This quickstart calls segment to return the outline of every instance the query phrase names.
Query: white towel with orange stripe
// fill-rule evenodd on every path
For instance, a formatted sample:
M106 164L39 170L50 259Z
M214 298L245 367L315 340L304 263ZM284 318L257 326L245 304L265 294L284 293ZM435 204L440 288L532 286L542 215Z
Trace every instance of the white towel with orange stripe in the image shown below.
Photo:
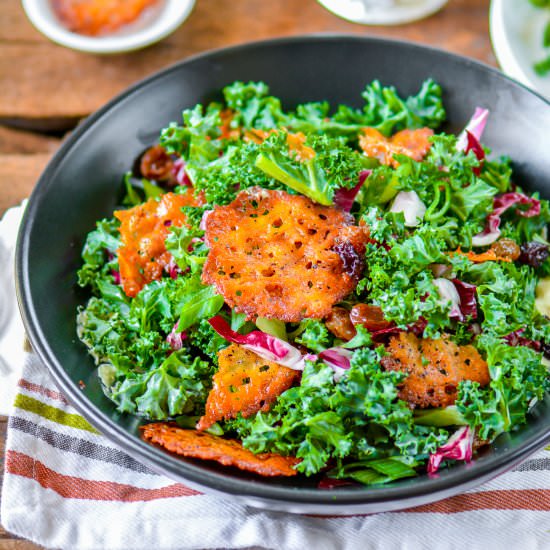
M119 550L239 548L254 547L290 550L405 549L449 549L487 550L507 548L527 550L550 548L550 451L542 450L518 467L479 488L437 503L399 512L337 518L292 515L249 508L237 500L199 493L152 471L112 444L73 409L55 386L47 370L33 353L23 353L19 342L18 364L25 364L20 374L14 364L8 370L9 376L19 375L19 381L13 384L15 395L8 426L1 511L1 522L6 530L47 547L76 550L85 549ZM0 337L0 350L13 349L12 330L4 330ZM8 383L9 378L0 373L0 385ZM7 288L13 289L13 281L9 281Z
M336 518L307 517L252 509L236 501L199 493L148 469L111 443L77 414L56 389L47 371L34 355L28 353L9 422L1 514L1 521L6 530L49 547L68 549L135 549L240 548L254 546L277 549L422 549L491 549L512 548L531 549L550 548L550 451L542 451L514 470L475 490L440 502L396 513Z

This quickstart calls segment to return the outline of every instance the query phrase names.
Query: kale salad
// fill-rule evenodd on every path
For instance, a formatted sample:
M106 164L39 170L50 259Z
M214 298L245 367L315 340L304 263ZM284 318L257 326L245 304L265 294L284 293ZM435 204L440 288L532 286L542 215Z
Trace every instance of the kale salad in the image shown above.
M223 89L223 100L183 111L183 122L170 124L124 179L125 199L111 219L100 220L85 241L77 282L90 291L89 301L77 313L78 336L95 360L104 390L120 412L143 416L143 439L186 457L214 461L264 476L314 476L325 489L343 483L379 484L452 466L454 461L469 461L479 448L526 422L529 412L550 388L545 356L550 354L550 324L538 297L550 272L547 225L550 220L549 202L521 189L508 158L495 158L481 142L490 111L479 106L460 135L437 132L446 119L440 85L427 79L417 94L403 99L394 88L374 81L362 91L362 108L318 102L304 103L288 111L263 82L236 82Z

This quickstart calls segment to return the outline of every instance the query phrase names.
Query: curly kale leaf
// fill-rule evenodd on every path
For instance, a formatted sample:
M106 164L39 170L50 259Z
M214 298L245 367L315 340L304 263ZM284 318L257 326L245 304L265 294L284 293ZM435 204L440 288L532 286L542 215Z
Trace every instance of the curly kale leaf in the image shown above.
M223 94L227 107L234 112L232 126L247 129L271 129L285 124L286 118L279 99L269 95L269 88L264 82L253 82L245 83L237 81L223 89Z
M362 95L365 101L365 105L362 110L355 110L346 106L339 106L337 112L333 118L335 122L350 124L362 127L367 126L374 127L387 136L406 128L412 129L424 127L436 128L444 122L446 115L442 101L442 91L440 86L429 78L423 84L417 95L402 100L393 86L385 87L377 80L368 85Z
M77 274L78 280L78 284L83 287L89 286L94 291L98 291L98 281L102 281L115 282L111 273L118 270L118 261L116 255L117 250L121 245L120 236L118 230L119 224L118 220L114 219L109 220L105 219L96 223L96 229L90 232L87 237L82 252L83 264Z
M186 161L203 164L212 161L218 156L222 146L218 139L221 134L220 127L222 123L220 116L222 108L220 104L210 103L205 111L201 104L182 112L183 126L173 122L166 128L162 130L160 137L160 143L168 153L176 154L183 157Z
M305 346L313 352L318 353L331 347L334 341L333 337L329 332L324 323L315 319L304 319L300 324L296 332L298 332L294 341Z
M141 415L153 420L162 420L183 414L203 413L204 405L211 386L211 378L214 372L213 366L208 362L189 355L187 350L180 350L169 355L159 366L144 373L115 368L115 381L107 391L110 398L117 403L119 411Z
M325 136L310 136L306 141L306 146L311 148L315 152L311 158L300 159L296 152L290 149L287 140L287 133L282 132L271 136L259 146L259 154L254 165L268 176L279 181L295 191L302 194L323 205L332 205L335 191L340 188L345 188L349 189L358 184L360 171L372 164L368 159L344 144L341 140L329 138Z
M165 241L166 250L171 253L179 268L184 272L189 269L192 274L200 274L208 253L208 249L202 239L204 235L204 231L185 226L178 227L172 226Z

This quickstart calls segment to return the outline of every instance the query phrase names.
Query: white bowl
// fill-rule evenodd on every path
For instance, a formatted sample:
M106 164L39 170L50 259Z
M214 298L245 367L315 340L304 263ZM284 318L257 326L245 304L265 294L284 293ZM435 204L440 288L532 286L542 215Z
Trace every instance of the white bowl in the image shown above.
M56 16L48 0L22 0L23 7L30 21L37 29L51 40L59 44L75 50L99 54L112 54L126 52L142 48L161 40L176 30L189 15L196 0L166 0L158 15L145 27L132 32L96 37L86 36L69 31Z
M321 5L336 15L351 22L369 25L399 25L418 20L433 14L444 6L448 0L317 0Z
M550 100L550 75L542 76L537 75L533 68L533 64L545 58L549 53L542 47L544 26L548 20L548 11L534 7L528 0L492 0L490 14L490 28L492 44L499 64L503 72L536 91Z

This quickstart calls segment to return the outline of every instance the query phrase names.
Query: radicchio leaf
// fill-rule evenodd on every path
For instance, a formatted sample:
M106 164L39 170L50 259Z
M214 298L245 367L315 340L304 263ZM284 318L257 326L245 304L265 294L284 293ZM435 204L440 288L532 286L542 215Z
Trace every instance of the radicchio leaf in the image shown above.
M203 231L206 231L206 224L208 216L214 211L212 210L205 210L203 214L199 225L199 229Z
M219 315L212 318L208 321L215 331L228 341L239 344L267 360L295 370L303 370L304 364L302 355L298 349L287 342L258 330L253 331L245 335L242 335L232 330L230 326L223 317Z
M185 163L183 159L180 158L174 161L172 171L175 178L178 184L178 185L191 187L192 183L185 169Z
M473 173L477 176L480 175L483 164L485 157L485 153L481 144L470 132L466 131L468 143L465 151L466 155L469 151L473 151L475 155L479 162L479 166L472 168Z
M167 272L171 279L176 279L182 272L181 267L180 269L174 258L170 256L170 260L169 262L165 267L165 271Z
M173 351L179 351L183 346L183 341L187 338L187 334L183 331L178 331L178 325L180 321L176 322L171 331L166 338L166 341L170 346Z
M437 288L440 296L440 302L444 305L450 302L449 318L454 319L461 321L463 320L463 315L460 306L460 296L455 285L450 280L443 278L437 278L432 281Z
M463 131L459 136L457 142L457 150L462 151L467 155L469 151L473 151L480 164L479 166L472 169L475 175L479 176L481 172L482 164L485 158L485 153L480 142L489 116L489 111L480 107L476 107L475 112Z
M319 353L319 358L333 370L334 374L334 380L339 381L351 366L350 360L353 354L352 351L339 347L333 347L335 348L330 348Z
M472 449L474 433L469 426L464 426L456 431L449 439L447 443L438 448L435 453L430 454L427 469L428 474L433 474L437 472L443 460L464 460L468 462L472 460Z
M459 135L456 146L458 150L468 152L469 141L468 138L468 133L479 143L483 134L489 115L489 110L480 107L476 107L473 116L467 124L463 132Z
M120 285L121 283L121 276L119 271L117 270L111 270L111 274L116 285Z
M455 278L452 281L460 297L459 307L463 317L470 316L472 320L477 318L476 286L459 280Z
M483 231L472 238L472 246L484 246L492 243L498 239L501 233L499 228L501 219L501 215L514 205L527 205L530 207L526 210L516 210L517 214L524 217L533 217L540 214L541 206L540 201L536 199L517 192L510 192L496 196L493 200L493 212L487 216L485 227Z
M362 187L366 179L372 172L372 170L362 170L359 175L359 180L356 186L351 189L340 188L335 192L334 199L334 205L340 208L346 212L350 212L351 209L356 196Z
M503 337L507 344L511 346L523 346L528 347L538 352L542 350L542 345L540 341L533 340L520 336L525 330L524 328L514 331Z

